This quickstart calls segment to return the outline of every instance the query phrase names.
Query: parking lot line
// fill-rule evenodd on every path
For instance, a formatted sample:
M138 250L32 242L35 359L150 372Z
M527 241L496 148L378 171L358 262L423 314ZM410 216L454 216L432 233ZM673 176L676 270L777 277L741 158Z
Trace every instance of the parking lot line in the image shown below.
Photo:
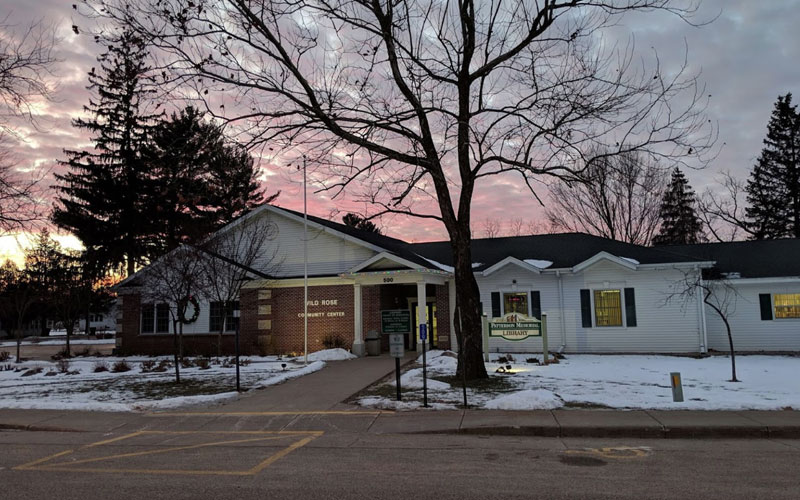
M64 451L12 468L16 470L91 472L184 475L229 475L244 476L257 474L275 462L312 441L323 434L323 431L139 431L118 437L89 444L79 448ZM75 467L85 464L173 452L217 446L224 446L252 442L271 441L303 437L266 458L250 469L242 470L197 470L175 469L119 468ZM71 461L52 463L56 459L83 450L99 447L144 435L239 435L248 437L241 439L230 439L222 441L215 441L183 446L174 446L167 448L158 448L129 453L117 454Z

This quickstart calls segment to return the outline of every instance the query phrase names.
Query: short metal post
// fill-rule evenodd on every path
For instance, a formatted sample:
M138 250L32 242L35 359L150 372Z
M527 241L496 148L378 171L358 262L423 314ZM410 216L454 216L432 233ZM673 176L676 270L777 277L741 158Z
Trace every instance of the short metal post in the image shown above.
M427 396L427 387L426 364L426 353L427 331L427 324L420 324L420 338L422 345L423 367L423 407L428 407Z
M396 379L396 400L401 402L401 386L400 363L400 359L396 357L395 359Z

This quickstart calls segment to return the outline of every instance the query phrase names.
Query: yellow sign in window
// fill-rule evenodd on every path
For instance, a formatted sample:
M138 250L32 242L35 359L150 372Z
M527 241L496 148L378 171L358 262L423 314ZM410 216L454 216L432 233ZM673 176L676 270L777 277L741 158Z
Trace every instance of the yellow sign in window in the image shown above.
M611 290L594 290L594 302L596 326L622 326L622 311L621 292L618 288Z
M773 294L773 301L775 314L775 318L800 318L800 293L793 294Z

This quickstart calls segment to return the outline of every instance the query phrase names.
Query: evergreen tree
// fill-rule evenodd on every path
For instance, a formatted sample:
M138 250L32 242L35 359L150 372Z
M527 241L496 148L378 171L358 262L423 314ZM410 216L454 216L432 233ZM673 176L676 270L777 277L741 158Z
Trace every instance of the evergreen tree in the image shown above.
M659 232L653 239L653 245L682 244L693 244L702 242L702 223L696 212L696 196L683 173L677 166L672 173L670 184L664 194L660 208L659 216L661 223Z
M800 114L795 106L791 104L792 94L788 93L784 96L779 96L768 125L763 149L751 174L746 188L748 205L746 213L753 239L770 239L786 237L800 237Z
M343 223L348 226L370 232L381 234L381 231L379 227L371 221L358 215L354 213L348 213L343 216Z
M63 163L69 167L69 173L56 176L60 183L58 188L63 195L58 198L59 204L54 211L53 220L58 226L74 233L101 266L126 266L128 275L132 274L137 266L152 256L155 250L153 205L148 193L152 192L142 151L148 140L153 123L159 117L147 111L151 95L146 83L149 68L146 62L148 54L147 46L143 39L128 31L124 31L109 39L106 52L98 58L100 71L91 70L89 74L90 89L94 94L85 110L92 114L89 119L73 119L73 126L89 131L93 136L94 148L90 151L64 151L68 159Z
M275 197L264 200L264 192L257 178L259 173L250 155L240 146L229 143L220 127L203 119L203 115L193 107L188 107L179 114L175 114L156 125L152 132L152 140L145 154L156 195L153 200L157 215L159 252L172 250L182 243L192 242L227 223L265 201L270 201Z

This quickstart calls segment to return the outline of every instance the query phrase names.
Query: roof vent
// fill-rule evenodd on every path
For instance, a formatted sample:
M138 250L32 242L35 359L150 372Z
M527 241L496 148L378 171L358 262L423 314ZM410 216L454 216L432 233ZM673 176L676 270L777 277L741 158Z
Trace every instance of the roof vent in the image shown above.
M722 273L722 276L727 279L737 279L741 278L741 276L740 272L730 272L726 273Z

